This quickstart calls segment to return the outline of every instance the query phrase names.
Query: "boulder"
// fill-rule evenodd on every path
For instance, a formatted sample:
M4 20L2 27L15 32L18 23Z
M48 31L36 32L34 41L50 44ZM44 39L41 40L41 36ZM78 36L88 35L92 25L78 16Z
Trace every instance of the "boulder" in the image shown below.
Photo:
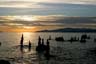
M10 64L10 62L6 60L0 60L0 64Z

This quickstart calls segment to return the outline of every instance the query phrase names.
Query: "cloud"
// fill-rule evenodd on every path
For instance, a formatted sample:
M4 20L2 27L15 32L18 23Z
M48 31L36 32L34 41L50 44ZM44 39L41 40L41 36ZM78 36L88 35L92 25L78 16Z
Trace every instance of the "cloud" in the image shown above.
M8 1L6 2L0 2L0 7L5 7L18 8L41 8L43 7L34 2L30 2L18 1Z
M96 1L94 0L89 1L87 0L0 0L0 7L5 7L18 8L47 8L45 7L46 5L48 9L49 6L55 6L53 5L59 6L63 6L64 8L64 4L75 4L88 5L96 5Z
M96 16L96 12L94 11L96 11L96 7L95 3L94 1L90 2L92 1L75 0L77 1L73 0L74 1L68 0L69 1L65 0L59 0L61 1L57 0L56 1L52 0L48 0L51 2L47 2L48 1L47 0L42 1L44 0L39 1L41 2L36 2L37 0L36 1L32 0L34 1L28 0L30 1L24 0L26 1L19 0L21 1L17 0L19 1L15 0L14 1L8 0L10 1L3 1L1 2L0 0L0 15L59 15L57 14L61 15L62 14L68 16L73 16L71 15L76 16ZM87 4L89 3L93 3L95 4ZM58 1L57 3L55 2ZM43 1L47 1L45 2Z
M6 2L8 3L3 3L1 4L0 2L0 15L2 16L6 15L4 16L9 15L62 15L60 14L67 16L96 16L96 11L95 13L96 9L96 5L92 5L86 4L88 5L80 4L76 4L62 3L50 3L46 2L48 3L44 2L46 3L43 2L39 3L41 2L36 3L32 2L33 3L29 2L23 2L25 3L19 2L20 3L16 2L12 3L8 2L10 3Z
M21 2L36 2L36 3L40 2L43 3L41 2L45 3L43 2L47 3L45 2L50 3L66 3L79 4L90 4L95 5L96 4L96 0L0 0L0 2L18 2L16 3Z
M23 21L25 20L19 20L20 18L18 20L14 19L14 20L11 18L7 19L9 18L6 19L6 15L5 17L0 17L1 22L0 20L0 26L5 26L18 28L26 26L34 27L35 26L43 26L41 27L46 26L57 26L61 27L59 26L64 27L76 27L89 28L96 28L96 19L95 21L96 17L66 17L62 15L57 16L59 15L50 15L52 16L48 15L50 16L34 16L38 18L38 20L30 21L25 21L27 20ZM22 19L22 16L21 17Z

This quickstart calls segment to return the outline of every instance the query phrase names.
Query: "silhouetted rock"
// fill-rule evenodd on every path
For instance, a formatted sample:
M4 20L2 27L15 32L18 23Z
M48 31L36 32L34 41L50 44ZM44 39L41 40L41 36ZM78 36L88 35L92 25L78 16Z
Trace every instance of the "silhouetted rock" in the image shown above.
M21 41L20 39L20 45L23 45L24 38L22 33Z
M56 37L55 40L58 41L64 41L63 37Z
M80 41L81 43L85 43L87 39L91 39L90 38L87 34L83 34L81 37Z
M0 64L10 64L10 62L6 60L0 60Z
M50 49L49 40L47 40L46 45L47 43L46 47L45 54L44 54L47 60L51 59L50 58Z
M48 60L50 59L50 49L49 40L48 38L45 46L44 41L44 39L42 39L39 37L38 40L38 45L36 46L36 50L38 53L42 53L45 57L47 61ZM42 42L40 41L42 40Z
M48 40L51 40L52 39L50 35Z
M23 51L23 42L24 40L23 33L20 41L20 50Z
M81 41L83 39L90 39L90 38L87 34L83 34L81 37Z
M1 47L1 43L0 41L0 45Z
M96 29L92 29L84 28L62 28L60 29L51 30L47 30L37 31L40 32L96 32Z
M36 46L36 50L39 54L40 53L45 51L45 47L46 47L44 43L44 39L43 38L41 43L41 37L39 37L38 40L38 45Z
M94 38L94 42L96 42L96 38Z
M31 50L31 42L29 40L29 43L28 48L30 52Z
M71 42L75 42L79 41L79 38L75 37L71 37L70 40L67 40Z

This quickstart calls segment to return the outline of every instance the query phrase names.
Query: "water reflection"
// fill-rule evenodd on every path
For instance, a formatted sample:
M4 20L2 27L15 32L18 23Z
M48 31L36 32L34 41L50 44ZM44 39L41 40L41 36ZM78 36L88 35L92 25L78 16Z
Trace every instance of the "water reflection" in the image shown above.
M35 33L27 32L22 32L24 33L20 33L24 35L24 44L27 45L29 44L29 41L33 41L36 37L35 35L37 35ZM32 38L32 36L33 36L33 37Z
M31 38L31 33L29 32L23 32L25 40L25 41Z
M31 44L30 39L27 45L24 44L24 38L23 33L20 41L20 51L22 52L26 52L28 51L24 48L27 48L30 52L31 50ZM25 33L25 36L27 36L27 38L30 38L30 33Z
M74 59L77 59L77 61L78 63L77 64L79 64L79 61L81 62L83 57L84 58L83 61L85 61L85 62L89 61L89 58L91 59L91 57L96 59L95 57L96 56L91 54L90 52L88 53L89 54L89 56L92 55L91 57L88 58L86 57L86 60L84 56L84 54L86 54L87 48L89 49L89 48L96 47L96 43L93 42L93 40L90 40L87 43L83 44L80 43L80 42L73 42L73 43L70 43L70 42L58 42L53 40L53 39L55 39L56 36L62 36L63 35L66 40L69 39L70 37L72 37L72 36L78 36L78 37L81 36L82 34L77 33L77 34L76 33L74 34L74 33L30 33L30 32L18 33L18 34L17 33L14 33L14 34L13 33L9 33L8 35L7 33L3 33L3 35L5 35L5 36L0 36L0 37L2 37L2 38L0 38L0 41L2 41L2 38L3 38L8 41L3 43L4 45L6 45L5 47L3 45L0 47L0 57L2 57L2 58L8 58L10 60L10 57L12 60L15 60L11 62L15 62L15 64L39 64L40 63L40 64L54 64L57 63L57 64L64 64L64 63L67 64L67 62L70 62L70 64L71 64L71 62L70 61L74 62L74 64L76 64L75 62L76 62ZM41 36L41 38L43 38L45 42L44 44L46 43L46 39L49 39L50 41L49 41L50 42L50 47L52 47L50 48L50 54L52 54L51 58L50 58L49 63L48 62L45 58L44 55L42 56L42 55L40 55L38 53L36 53L36 51L35 51L36 47L33 45L34 42L35 44L37 43L38 44L38 37ZM24 35L24 48L23 48L23 51L22 50L20 51L20 48L19 48L20 46L19 45L20 45L20 39L22 34ZM91 37L93 39L96 36L96 34L89 33L89 35L91 35ZM29 45L29 41L31 42L31 47L28 48ZM8 47L6 47L7 46L7 43L10 43L11 45L8 45L8 46L10 46L9 48ZM11 45L15 45L14 49L13 47L11 47ZM49 38L49 35L51 35L51 38ZM5 38L6 36L11 38ZM56 58L53 55L55 55L56 56ZM17 42L14 44L14 42ZM31 51L28 50L31 49ZM93 62L90 60L90 62ZM10 41L12 41L11 43ZM18 41L17 41L18 38ZM96 62L96 61L93 61ZM62 63L59 62L62 62ZM83 62L81 63L82 64ZM92 63L89 63L92 64ZM48 52L49 50L47 52ZM1 33L2 34L2 33ZM7 34L7 35L6 34ZM52 39L51 38L52 38ZM51 39L51 40L50 39ZM37 41L37 42L36 42ZM53 58L54 57L54 58ZM65 62L66 62L66 63ZM13 63L12 63L13 64ZM73 64L73 63L72 63ZM87 64L87 63L86 63ZM94 63L95 64L95 63Z

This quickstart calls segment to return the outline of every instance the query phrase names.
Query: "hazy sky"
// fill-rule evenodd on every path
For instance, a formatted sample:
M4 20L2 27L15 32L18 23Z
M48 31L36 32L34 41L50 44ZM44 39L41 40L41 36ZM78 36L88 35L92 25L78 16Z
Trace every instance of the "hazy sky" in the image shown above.
M57 15L72 16L96 16L96 11L95 13L96 9L96 0L0 0L0 13L1 17L3 14L4 16L9 15Z
M95 20L96 14L96 0L0 0L0 31L14 31L18 30L20 31L24 31L26 27L26 31L30 31L30 29L34 29L33 31L44 29L49 29L49 28L53 29L56 28L73 27L94 28L96 28L96 18ZM95 17L93 18L70 18L70 16L73 17ZM69 18L65 18L65 16L69 16ZM40 26L47 26L45 27L41 28L43 27ZM38 22L36 20L39 18ZM38 16L39 14L39 17ZM35 16L37 17L34 17Z
M96 2L96 0L0 0L1 1L25 1L29 2L27 1L32 2L44 2L57 3L78 3L87 4L91 3L89 4L95 4Z
M72 16L96 16L96 11L95 13L96 9L96 0L0 0L0 16L13 15L57 15Z

